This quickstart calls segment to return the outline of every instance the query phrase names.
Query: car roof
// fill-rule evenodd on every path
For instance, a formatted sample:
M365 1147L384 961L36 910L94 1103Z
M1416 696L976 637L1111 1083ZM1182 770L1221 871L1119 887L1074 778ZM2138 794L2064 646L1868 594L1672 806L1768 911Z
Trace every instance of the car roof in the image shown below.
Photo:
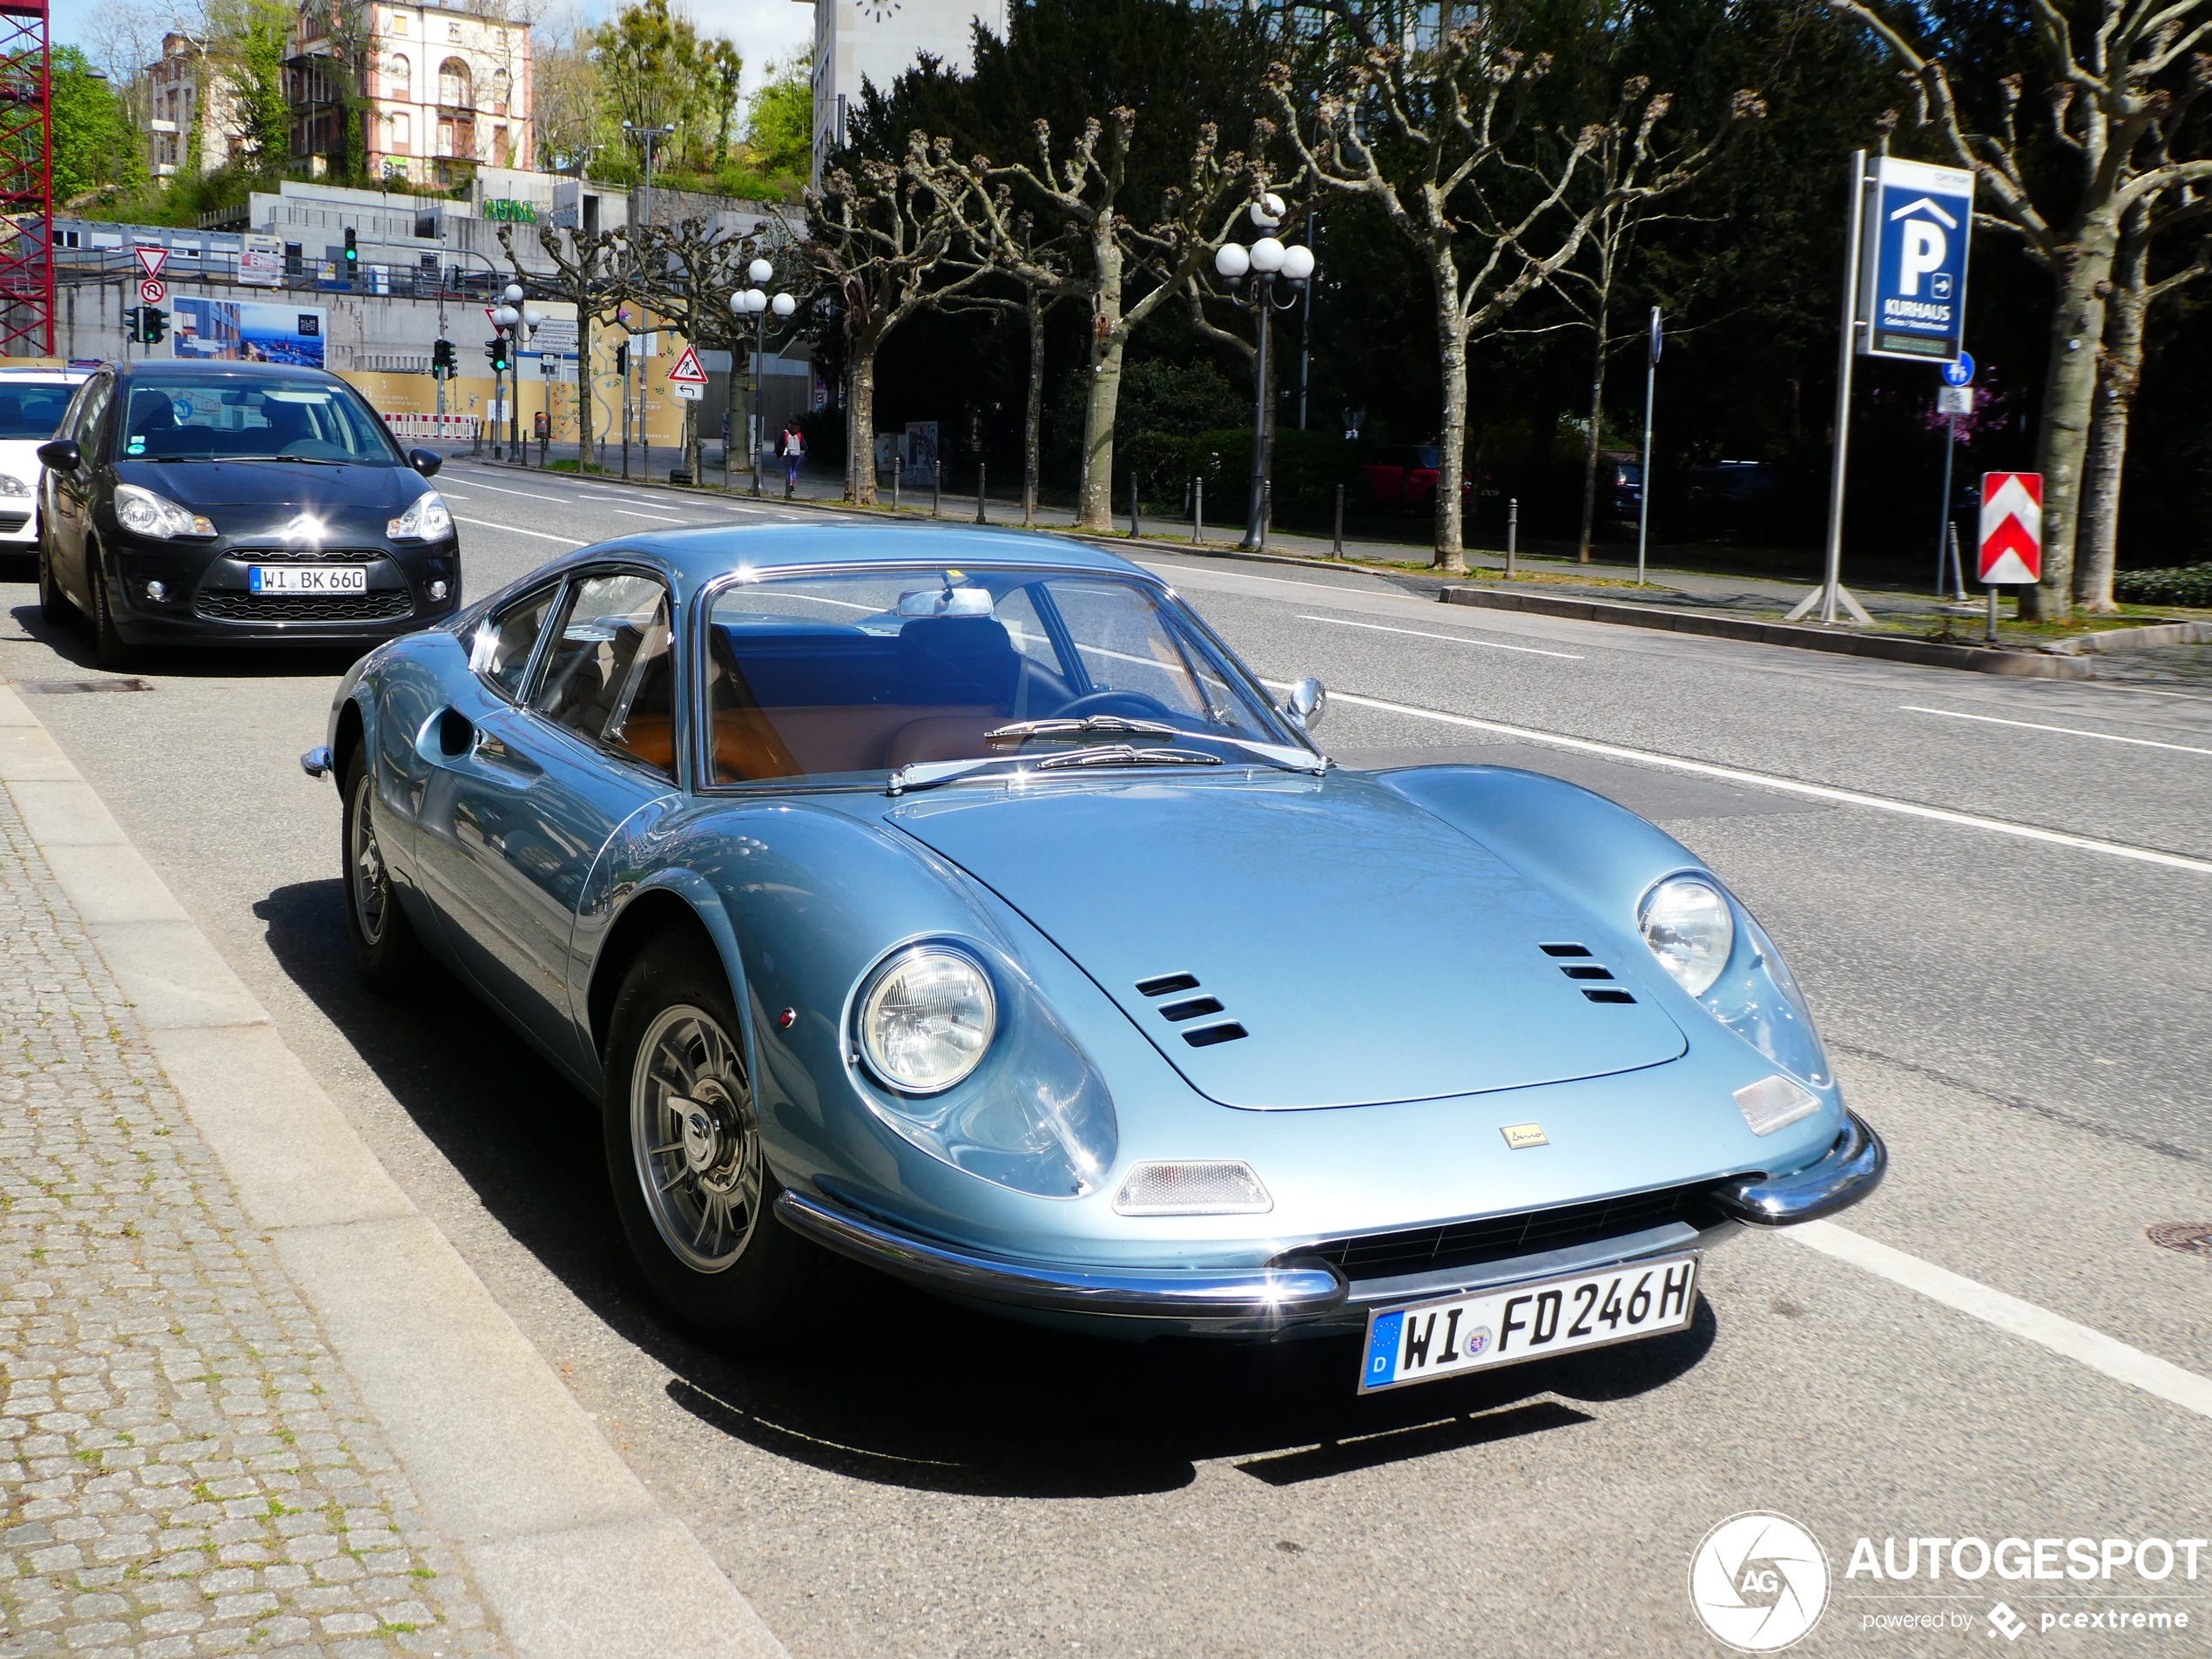
M201 382L211 378L235 379L243 381L295 381L323 385L344 383L325 370L300 366L249 362L224 359L136 359L112 366L134 379L155 382L187 379Z
M562 568L639 556L666 568L686 594L732 571L747 570L765 575L786 570L826 566L860 569L915 565L933 569L1015 565L1123 575L1143 574L1136 565L1112 552L1069 537L1013 529L865 523L709 527L628 536L567 556L556 563Z
M49 384L78 385L89 378L92 370L50 368L16 368L0 367L0 384L19 382L33 384Z

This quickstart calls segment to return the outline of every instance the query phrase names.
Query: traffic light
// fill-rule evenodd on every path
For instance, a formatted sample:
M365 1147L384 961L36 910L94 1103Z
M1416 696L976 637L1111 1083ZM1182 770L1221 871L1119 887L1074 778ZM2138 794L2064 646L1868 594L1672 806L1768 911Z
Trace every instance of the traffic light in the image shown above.
M614 352L616 374L627 377L629 359L629 346L626 340L617 344Z
M359 267L359 255L356 229L348 226L344 232L344 260L347 277L350 280L357 274Z
M451 378L457 371L453 341L440 337L434 344L431 368L434 379Z
M510 367L509 342L503 335L487 341L486 349L494 374L506 374Z
M142 312L139 307L125 308L121 314L126 341L139 343L143 338L141 321Z
M159 307L148 306L143 308L141 314L144 343L157 344L165 340L168 331L169 318L167 313Z

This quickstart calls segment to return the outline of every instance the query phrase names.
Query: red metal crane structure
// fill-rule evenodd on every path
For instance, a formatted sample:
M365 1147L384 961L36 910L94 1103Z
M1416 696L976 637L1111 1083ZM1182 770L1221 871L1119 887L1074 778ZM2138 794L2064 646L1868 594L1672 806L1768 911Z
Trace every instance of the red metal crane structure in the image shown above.
M55 280L52 242L50 14L44 0L0 0L0 356L54 355Z

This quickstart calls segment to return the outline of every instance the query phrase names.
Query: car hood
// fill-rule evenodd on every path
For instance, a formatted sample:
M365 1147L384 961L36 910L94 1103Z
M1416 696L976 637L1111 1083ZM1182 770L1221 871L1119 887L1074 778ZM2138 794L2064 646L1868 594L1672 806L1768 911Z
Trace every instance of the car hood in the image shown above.
M37 456L37 447L45 440L33 439L24 440L0 439L0 471L12 475L36 489L44 467Z
M409 503L427 486L415 471L400 466L334 466L273 462L125 461L116 466L118 479L152 490L183 506L210 514L226 534L253 533L265 516L279 528L300 512L338 522L356 516L381 523Z
M1445 1097L1602 1076L1665 1062L1686 1052L1685 1036L1653 998L1644 968L1593 937L1590 921L1466 835L1370 780L1334 773L1325 779L1108 784L939 793L903 802L888 819L998 894L1079 964L1196 1089L1221 1104L1250 1109L1316 1108ZM1635 1000L1594 1002L1541 945L1583 944L1617 979L1595 986ZM1197 997L1217 1000L1222 1011L1170 1022L1163 1008ZM1246 1035L1195 1047L1184 1035L1230 1021ZM1197 981L1181 992L1147 995L1138 985L1181 974Z

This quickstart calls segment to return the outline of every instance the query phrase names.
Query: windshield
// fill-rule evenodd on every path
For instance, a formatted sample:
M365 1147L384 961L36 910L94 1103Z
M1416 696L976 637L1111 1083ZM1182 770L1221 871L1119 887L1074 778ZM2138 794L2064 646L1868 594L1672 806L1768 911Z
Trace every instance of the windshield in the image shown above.
M42 442L51 439L57 428L77 388L66 383L24 385L20 383L0 388L0 440L32 440Z
M258 387L233 376L211 376L205 381L166 380L133 388L122 446L124 458L254 460L285 459L389 465L403 464L381 422L344 387L294 381Z
M922 763L996 758L1041 758L1127 739L1132 722L1150 723L1145 743L1216 739L1225 761L1243 759L1232 740L1291 745L1298 740L1195 627L1143 583L1108 575L1028 570L967 574L906 570L815 575L743 583L717 596L709 622L710 702L718 782L772 779L880 781L893 771ZM1015 725L1043 721L1085 722L1082 730L1012 731Z

